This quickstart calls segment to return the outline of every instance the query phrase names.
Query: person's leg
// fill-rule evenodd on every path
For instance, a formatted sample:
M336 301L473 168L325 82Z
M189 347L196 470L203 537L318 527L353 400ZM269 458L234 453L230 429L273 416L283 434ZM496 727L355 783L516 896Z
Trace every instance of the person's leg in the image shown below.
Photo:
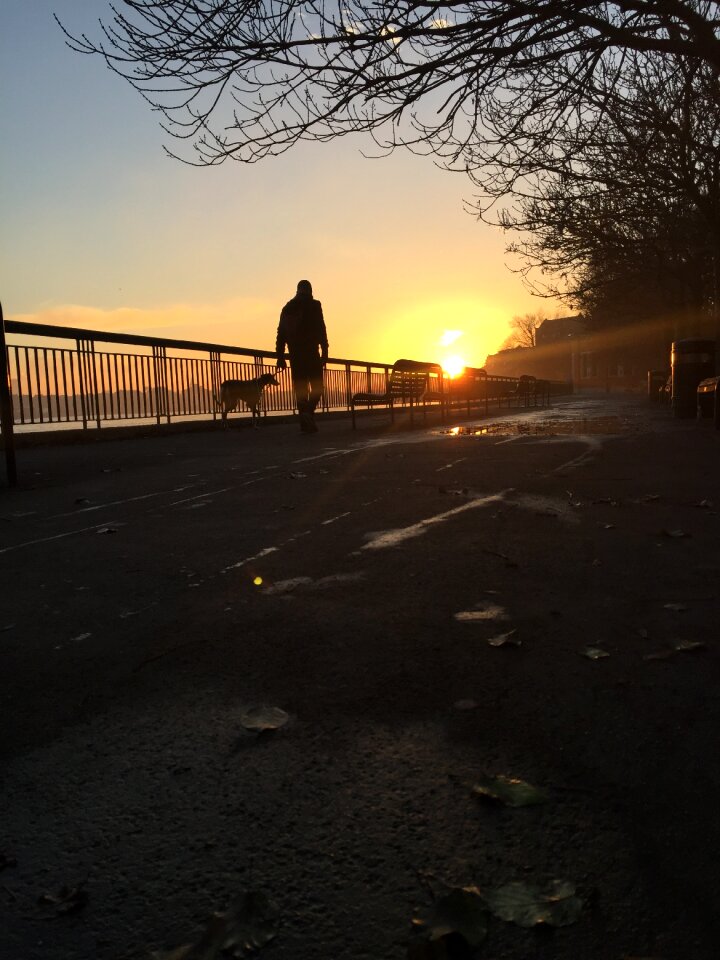
M311 412L313 414L322 396L324 387L322 369L318 374L314 374L310 379L309 403Z
M314 423L312 415L313 408L309 399L309 384L307 376L295 376L293 381L299 418L300 429L304 433L312 433L317 432L317 428Z
M296 398L296 405L299 413L303 412L307 409L308 397L308 388L307 379L301 376L293 375L293 387Z

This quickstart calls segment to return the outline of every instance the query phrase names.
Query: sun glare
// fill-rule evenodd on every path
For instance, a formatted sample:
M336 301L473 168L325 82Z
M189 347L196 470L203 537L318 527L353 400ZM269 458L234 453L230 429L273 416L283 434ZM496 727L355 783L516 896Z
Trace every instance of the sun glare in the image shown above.
M464 360L458 355L453 355L445 358L442 364L443 370L450 378L454 378L460 375L464 370L466 365Z
M445 330L439 341L439 346L448 346L455 342L458 339L463 336L463 331L457 330Z

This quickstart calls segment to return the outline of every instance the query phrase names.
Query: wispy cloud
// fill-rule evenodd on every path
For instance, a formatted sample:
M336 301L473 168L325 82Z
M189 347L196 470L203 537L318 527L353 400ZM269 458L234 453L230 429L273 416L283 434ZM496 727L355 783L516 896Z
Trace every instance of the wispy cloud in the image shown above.
M228 345L271 349L274 343L279 305L257 298L232 298L225 301L172 303L149 306L128 306L108 308L76 304L60 304L48 305L30 313L16 313L8 318L19 321L105 331L222 343Z

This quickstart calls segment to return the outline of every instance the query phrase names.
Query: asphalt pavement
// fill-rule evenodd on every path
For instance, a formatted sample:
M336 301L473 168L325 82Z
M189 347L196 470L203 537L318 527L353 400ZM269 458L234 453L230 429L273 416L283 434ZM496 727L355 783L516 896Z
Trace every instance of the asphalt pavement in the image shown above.
M426 947L437 903L453 888L476 888L487 910L487 934L474 953L479 958L716 960L720 931L719 800L720 434L707 423L679 420L638 396L569 397L547 410L497 412L486 419L390 426L383 416L328 420L310 437L291 423L18 449L19 488L0 490L0 661L4 706L0 737L4 759L0 835L0 957L9 960L82 960L160 957L218 960L224 935L241 924L237 914L207 923L245 893L263 893L238 940L256 935L266 960L373 960L457 956L450 942ZM474 788L500 790L516 779L540 789L543 801L523 808L485 799ZM523 926L496 906L502 896L535 911L562 900L563 920ZM247 729L264 711L281 728L257 734ZM203 938L202 946L183 955L173 950Z

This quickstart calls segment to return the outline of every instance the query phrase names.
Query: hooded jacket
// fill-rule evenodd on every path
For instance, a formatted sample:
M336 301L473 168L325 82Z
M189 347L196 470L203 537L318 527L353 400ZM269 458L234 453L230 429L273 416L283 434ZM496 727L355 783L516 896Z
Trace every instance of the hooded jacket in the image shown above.
M301 372L305 369L312 373L322 366L319 350L324 361L328 357L328 343L321 302L309 296L297 295L282 307L276 341L276 352L279 360L283 357L287 345L291 366L294 372Z

